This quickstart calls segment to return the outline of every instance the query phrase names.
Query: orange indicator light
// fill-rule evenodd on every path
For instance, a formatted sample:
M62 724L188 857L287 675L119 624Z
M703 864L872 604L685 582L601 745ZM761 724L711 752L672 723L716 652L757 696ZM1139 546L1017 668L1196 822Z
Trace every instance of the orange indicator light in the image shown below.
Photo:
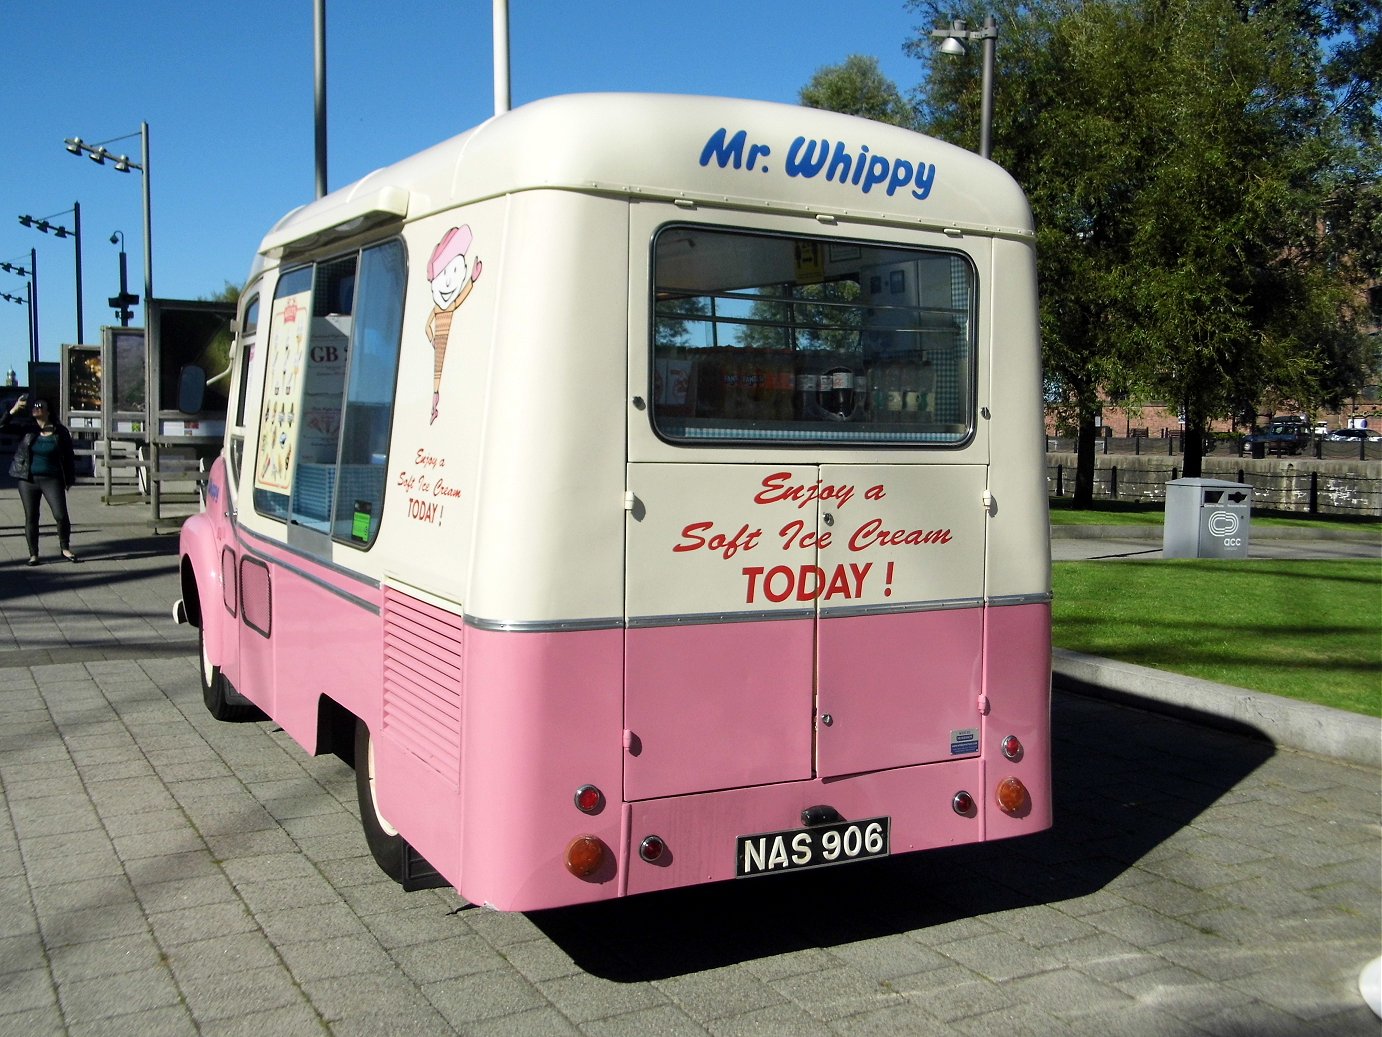
M603 863L605 855L605 845L595 836L581 836L572 841L567 848L565 856L566 867L575 877L588 878L597 872Z
M1003 779L998 785L996 791L997 802L1001 809L1010 814L1015 814L1022 810L1028 801L1028 794L1026 788L1018 778L1010 776Z

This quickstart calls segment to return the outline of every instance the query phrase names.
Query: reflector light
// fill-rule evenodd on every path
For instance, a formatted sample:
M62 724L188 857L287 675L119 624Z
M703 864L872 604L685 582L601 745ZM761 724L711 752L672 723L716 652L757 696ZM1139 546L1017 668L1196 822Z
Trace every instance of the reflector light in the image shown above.
M639 848L639 853L642 860L651 863L655 862L662 858L666 850L665 842L658 836L650 835L643 840Z
M1001 742L1001 748L1004 756L1010 760L1016 760L1022 755L1023 747L1019 739L1013 735L1009 735Z
M574 800L576 807L585 814L595 814L600 810L604 802L603 794L597 787L587 784L579 788L575 793Z
M955 812L963 816L970 816L974 813L975 807L975 802L971 794L966 791L959 791L955 795L952 801L952 805Z
M1007 813L1014 814L1021 810L1027 803L1028 794L1022 782L1016 777L1010 776L1003 779L996 788L996 797L998 805Z
M584 836L575 838L567 847L565 858L567 868L575 877L588 878L598 870L604 861L605 847L599 839L593 836Z

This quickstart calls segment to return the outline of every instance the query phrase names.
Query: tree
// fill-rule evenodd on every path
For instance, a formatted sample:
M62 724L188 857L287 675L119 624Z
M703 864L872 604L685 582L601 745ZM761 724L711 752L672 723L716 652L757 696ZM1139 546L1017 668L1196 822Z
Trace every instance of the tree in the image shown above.
M818 69L800 93L800 101L805 106L850 114L907 128L917 128L916 112L904 99L898 87L882 73L876 58L851 54L842 65L826 66Z
M1354 303L1360 279L1378 276L1376 236L1368 240L1369 221L1377 215L1377 12L1358 0L998 0L958 12L976 25L988 9L999 17L993 156L1025 186L1036 217L1045 363L1055 393L1068 405L1080 430L1077 503L1092 497L1094 415L1109 394L1138 402L1161 397L1179 405L1186 420L1186 474L1200 475L1203 432L1213 417L1241 417L1270 395L1304 402L1340 394L1367 356ZM907 46L929 69L916 96L927 130L966 145L978 135L978 63L937 59L933 42L924 33ZM950 16L935 0L911 0L911 5L939 25ZM1332 34L1336 43L1329 53L1316 41Z
M233 282L226 280L220 290L210 295L198 297L205 301L237 303L241 294L241 287Z

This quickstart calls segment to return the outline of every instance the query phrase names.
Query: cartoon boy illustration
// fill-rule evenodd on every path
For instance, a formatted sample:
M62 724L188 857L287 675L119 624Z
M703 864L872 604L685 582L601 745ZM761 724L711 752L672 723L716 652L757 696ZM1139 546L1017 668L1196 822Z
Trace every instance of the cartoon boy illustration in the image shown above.
M482 270L482 264L477 255L468 270L467 257L472 245L473 233L467 224L448 231L435 248L428 265L427 273L435 306L427 319L426 334L434 349L434 390L430 421L435 423L438 413L441 378L452 321L456 311L469 295Z

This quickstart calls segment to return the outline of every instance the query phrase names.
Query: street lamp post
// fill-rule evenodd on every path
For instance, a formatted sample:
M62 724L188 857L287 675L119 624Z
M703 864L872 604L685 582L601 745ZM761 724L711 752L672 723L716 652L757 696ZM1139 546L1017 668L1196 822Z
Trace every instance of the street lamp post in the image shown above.
M964 56L967 52L967 42L982 41L982 84L980 143L979 154L986 159L991 157L993 97L994 56L997 33L995 16L987 15L982 30L968 30L966 21L961 19L953 20L949 28L935 29L930 32L931 38L944 40L940 47L941 53L953 56Z
M80 202L74 202L73 208L38 220L28 215L22 215L18 217L20 224L27 227L32 227L46 234L51 230L57 238L73 237L75 250L76 316L76 340L78 344L84 343L82 256ZM69 230L64 226L52 222L56 217L65 215L70 212L73 216L73 229Z
M32 300L29 286L26 282L24 298L19 296L8 293L0 293L0 300L14 303L18 305L29 305L29 311L27 315L30 350L30 358L33 359L35 355L33 335Z
M149 300L153 297L152 286L152 268L149 128L147 122L141 122L139 133L141 140L141 160L138 164L124 154L116 155L109 151L105 145L134 136L133 133L94 145L87 143L79 137L66 138L65 143L66 150L75 155L86 154L99 165L104 165L107 159L111 160L116 172L128 172L132 169L140 171L142 176L143 226L144 238L144 303L147 311Z
M39 358L39 324L36 261L36 249L30 249L30 265L28 269L9 262L0 263L0 270L27 278L26 291L29 313L30 361L37 362Z
M149 312L153 296L150 189L150 155L148 122L141 121L139 133L141 144L140 163L134 163L126 154L114 155L104 145L135 136L130 134L94 145L86 143L79 137L66 138L65 149L75 155L86 154L99 165L103 165L110 158L117 172L127 172L131 169L139 170L142 177L144 275L145 375L156 369L152 361L153 337L149 324ZM152 517L156 522L160 516L158 472L158 417L152 404L158 387L151 385L146 387L146 433L149 437L149 490ZM114 428L103 428L106 472L106 498L110 498L111 480L111 445Z

